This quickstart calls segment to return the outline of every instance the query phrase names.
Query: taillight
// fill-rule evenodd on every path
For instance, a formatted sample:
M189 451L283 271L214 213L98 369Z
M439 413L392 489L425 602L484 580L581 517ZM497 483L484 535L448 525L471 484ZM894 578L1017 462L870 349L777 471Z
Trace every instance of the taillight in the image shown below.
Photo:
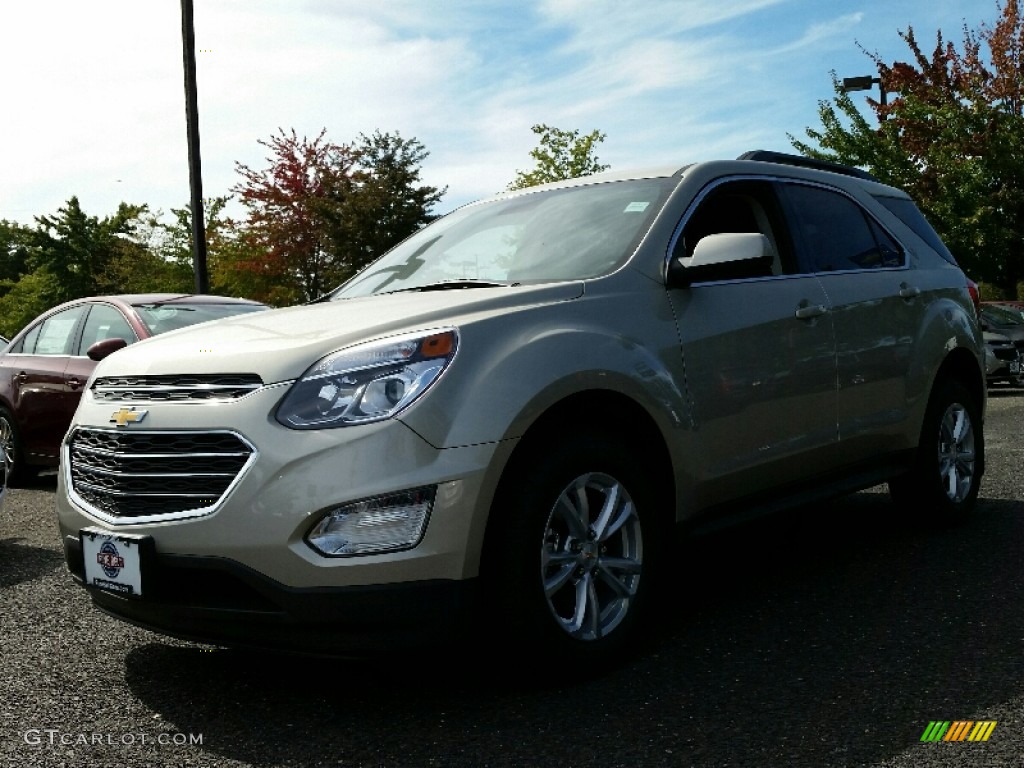
M981 318L980 301L980 293L978 284L969 278L967 278L967 285L971 299L974 305L976 316L980 322Z

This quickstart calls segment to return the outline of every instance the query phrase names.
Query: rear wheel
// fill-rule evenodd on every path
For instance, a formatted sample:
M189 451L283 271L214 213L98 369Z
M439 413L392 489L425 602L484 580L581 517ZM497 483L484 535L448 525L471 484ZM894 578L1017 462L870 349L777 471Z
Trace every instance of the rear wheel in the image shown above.
M634 639L651 602L662 540L655 478L636 457L636 447L600 434L581 434L523 447L529 454L528 460L520 457L500 486L498 498L484 566L495 601L493 616L500 636L510 638L517 653L525 652L531 660L553 661L559 668L591 671L617 658Z
M956 522L966 517L974 507L978 493L984 464L984 445L982 423L978 405L968 390L957 381L945 381L936 388L927 408L914 467L910 472L890 482L890 493L896 503L919 509L924 516L944 522Z

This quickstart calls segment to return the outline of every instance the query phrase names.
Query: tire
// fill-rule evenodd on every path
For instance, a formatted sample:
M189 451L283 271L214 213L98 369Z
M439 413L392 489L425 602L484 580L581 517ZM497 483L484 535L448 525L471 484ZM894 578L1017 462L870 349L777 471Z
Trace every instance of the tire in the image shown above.
M6 479L9 486L14 487L21 484L35 475L39 471L34 467L26 464L24 460L24 454L16 424L9 411L0 408L0 457L6 462L7 468Z
M626 656L626 648L636 641L653 597L662 545L660 495L656 490L658 481L637 457L637 447L602 433L585 433L524 445L500 484L483 564L487 594L492 596L494 636L510 640L514 657L530 662L534 669L547 668L549 661L560 671L590 673Z
M957 381L943 381L934 390L926 412L914 466L910 472L889 482L890 494L894 501L902 506L919 510L927 519L949 524L965 520L974 508L984 467L984 448L983 427L978 405L968 390Z

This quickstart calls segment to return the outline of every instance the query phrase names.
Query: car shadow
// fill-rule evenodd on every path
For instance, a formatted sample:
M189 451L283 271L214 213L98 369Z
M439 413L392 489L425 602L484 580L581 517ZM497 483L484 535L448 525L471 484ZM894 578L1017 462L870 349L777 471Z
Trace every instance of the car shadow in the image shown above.
M25 478L20 479L17 483L10 483L9 487L13 489L46 490L55 491L57 484L57 469L50 469L38 473Z
M0 539L0 589L31 581L62 566L64 561L60 554L51 547L40 547L22 543L23 539L15 538Z
M847 765L879 762L915 745L931 719L979 719L1020 691L1021 671L1016 651L1024 631L1024 582L1016 576L1024 551L1024 503L986 498L969 524L949 528L904 518L884 493L863 493L679 544L658 621L635 657L586 679L509 675L510 659L487 647L447 660L412 653L366 661L323 660L155 643L134 647L126 658L127 685L142 702L182 732L203 732L205 749L254 765L315 764L327 750L346 764L428 765L623 764L666 765ZM985 743L971 754L984 761Z

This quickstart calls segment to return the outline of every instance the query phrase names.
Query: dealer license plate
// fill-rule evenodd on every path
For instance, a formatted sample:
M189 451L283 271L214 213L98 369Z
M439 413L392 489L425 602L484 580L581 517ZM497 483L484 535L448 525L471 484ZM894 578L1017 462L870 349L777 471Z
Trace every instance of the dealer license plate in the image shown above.
M141 597L143 593L145 565L148 558L152 555L153 542L152 537L110 533L93 529L82 529L80 534L84 563L85 581L87 586L130 597Z

